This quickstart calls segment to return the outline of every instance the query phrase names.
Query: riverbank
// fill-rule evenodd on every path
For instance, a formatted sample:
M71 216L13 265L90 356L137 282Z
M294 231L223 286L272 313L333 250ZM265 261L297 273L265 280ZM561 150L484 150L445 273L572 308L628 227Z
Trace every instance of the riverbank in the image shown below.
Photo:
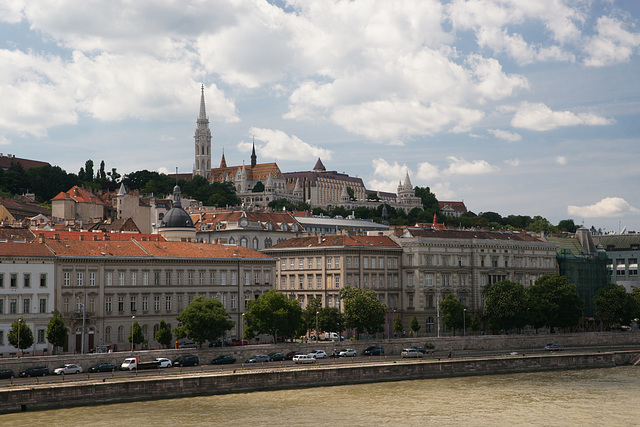
M290 367L237 372L231 371L208 373L199 373L134 379L130 378L104 379L100 382L84 381L11 387L0 391L0 413L4 413L112 403L246 392L393 381L477 375L487 375L526 372L613 367L628 364L638 356L638 351L612 351L612 352L529 355L520 355L501 357L431 360L401 360L343 365L327 365L321 364L311 367Z

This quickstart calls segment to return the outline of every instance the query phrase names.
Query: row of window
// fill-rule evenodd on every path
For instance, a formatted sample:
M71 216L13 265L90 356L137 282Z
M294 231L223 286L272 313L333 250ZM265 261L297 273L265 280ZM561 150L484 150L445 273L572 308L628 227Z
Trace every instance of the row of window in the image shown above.
M32 273L22 273L22 281L19 280L19 273L7 273L8 279L8 286L11 288L18 288L21 282L23 288L31 288L32 284ZM47 287L47 273L41 273L39 277L40 278L39 287ZM0 271L0 288L5 288L5 273Z
M18 314L41 313L47 313L47 298L39 298L39 306L32 306L32 298L21 298L21 304L18 297L10 297L0 296L0 314ZM19 306L21 305L22 311L19 313ZM5 303L8 306L5 308Z
M509 257L504 257L484 255L479 255L480 267L500 267L509 268L510 265L515 268L552 268L555 260L551 257L540 258L538 257L514 257L512 266ZM424 254L420 254L415 258L419 261L418 265L423 266L440 266L447 267L451 266L466 267L470 265L469 256ZM407 266L414 266L414 254L407 254Z
M155 286L162 285L223 285L237 286L237 271L220 270L198 271L166 270L164 271L105 271L104 286L111 286L115 284L114 277L120 286L147 286L151 284ZM73 285L81 287L86 285L91 286L96 286L96 272L77 272L73 274L67 270L63 275L63 286L69 286ZM253 279L253 284L270 284L271 271L245 271L242 276L244 285L249 286Z
M638 276L638 258L630 258L626 260L622 258L618 258L615 262L615 276L626 276L628 272L628 276ZM607 267L611 275L613 275L613 264L609 263Z
M323 257L301 257L297 258L281 259L281 271L292 270L296 270L296 264L298 270L309 269L323 269ZM364 269L385 269L385 257L373 257L362 257L362 264ZM341 269L341 257L328 257L324 257L327 269ZM345 259L346 269L359 268L361 258L357 256L347 256ZM387 257L387 269L398 269L398 257Z

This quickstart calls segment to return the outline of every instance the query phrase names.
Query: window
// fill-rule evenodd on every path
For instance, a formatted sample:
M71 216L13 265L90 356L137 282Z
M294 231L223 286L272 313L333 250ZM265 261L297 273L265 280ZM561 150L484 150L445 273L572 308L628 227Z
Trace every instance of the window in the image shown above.
M428 287L433 287L433 275L431 274L425 274L425 286Z
M299 268L300 270L304 269L304 260L303 258L299 258Z
M137 303L136 298L135 296L131 296L130 299L130 304L131 312L133 312L137 311Z
M124 286L125 284L125 273L123 272L119 272L119 284L120 286Z
M629 261L629 275L632 276L637 276L638 274L638 259L636 258L630 258Z
M37 331L37 343L41 344L45 343L45 331L44 329L40 329L38 330Z
M340 277L341 276L338 275L334 276L334 285L336 289L339 289L340 287Z
M12 314L17 314L17 299L11 299L10 302L10 306L9 313Z
M171 284L171 273L170 271L166 271L165 274L165 284L168 286L172 285Z
M70 298L66 297L64 298L63 299L63 311L65 312L69 312L69 299Z
M171 296L166 296L165 299L165 307L166 311L171 311L171 304L172 300Z
M0 345L4 345L4 331L1 331L0 329Z
M89 296L89 311L91 312L95 312L95 298L91 296L90 298Z
M327 257L326 259L326 263L327 269L331 269L332 267L332 257Z
M413 256L412 254L408 254L407 257L407 265L412 266L413 264Z
M148 311L148 298L147 296L143 296L142 299L142 309L144 312Z
M351 268L351 257L347 257L346 260L346 267L347 269Z
M313 269L313 258L308 258L308 267L309 269Z
M334 262L335 266L336 269L340 269L340 258L338 257L336 257Z
M182 273L183 272L179 271L177 273L177 284L178 286L182 285Z
M188 285L193 285L194 279L194 272L192 271L188 271L188 277L187 275Z
M0 298L0 314L4 314L4 298Z
M237 296L236 294L232 294L231 297L231 309L235 310L236 308L237 310Z
M292 257L292 259L290 259L290 270L294 270L295 268L295 261Z
M204 272L200 271L199 274L199 285L204 285Z
M316 269L321 269L322 267L322 259L321 257L317 257L316 260Z
M112 284L112 272L106 272L105 281L105 285L107 286L111 286Z
M47 311L47 302L46 298L41 298L39 301L39 313L46 313Z
M30 288L31 284L31 275L28 273L24 273L23 276L23 284L25 288Z
M149 284L149 272L143 272L143 278L142 285L144 286L148 286Z
M299 289L304 289L304 276L300 275L302 276L299 276L298 281L299 279Z
M322 278L319 274L317 277L316 284L316 288L318 289L322 289Z
M427 294L426 301L427 308L431 308L430 309L434 308L434 296L431 292L430 294Z
M221 272L221 285L226 285L226 272L222 271L224 272Z
M84 284L83 278L84 280L83 272L78 272L77 275L77 283L76 281L77 286L81 287L85 285Z
M616 259L616 275L619 276L624 276L625 274L625 260L623 259Z
M124 297L118 297L118 311L120 312L124 312Z
M379 258L379 264L378 262L379 268L380 269L384 269L384 258L380 257L382 258Z
M254 282L255 284L259 284L259 279L260 273L258 272L254 272Z
M159 311L160 309L160 297L158 296L154 296L154 309L155 311Z
M237 284L237 273L235 272L231 272L231 284L232 286L236 286Z
M282 271L286 270L286 260L282 259L284 260L281 260L281 269Z
M136 286L137 284L137 272L131 272L131 285Z
M105 300L105 311L110 313L111 311L112 313L112 298L110 297L106 297Z
M245 286L249 286L250 284L250 273L246 271L244 273L244 282Z
M160 285L160 272L156 272L158 271L154 272L154 285L156 286Z
M3 288L4 286L4 273L0 273L0 288Z
M367 275L366 274L363 278L363 284L364 288L368 288L369 286L369 276Z
M118 341L121 342L125 341L124 326L120 326L119 325L117 334L118 336Z
M363 268L366 269L368 268L368 261L369 261L368 257L364 257L363 260Z
M43 288L47 286L47 275L46 273L42 273L41 275L40 273L40 287L44 287ZM0 287L4 287L2 285L2 278L0 278Z
M109 326L108 325L105 329L105 338L104 336L105 342L110 342L111 340L111 327Z
M413 281L414 277L413 273L409 273L408 276L408 285L409 287L413 287L414 286L414 282Z
M30 299L28 298L24 298L23 301L23 313L25 313L26 314L31 312Z
M269 284L270 282L270 272L268 271L264 273L265 275L265 284Z
M90 286L94 286L96 285L95 280L96 275L95 272L90 272L89 275L89 284Z

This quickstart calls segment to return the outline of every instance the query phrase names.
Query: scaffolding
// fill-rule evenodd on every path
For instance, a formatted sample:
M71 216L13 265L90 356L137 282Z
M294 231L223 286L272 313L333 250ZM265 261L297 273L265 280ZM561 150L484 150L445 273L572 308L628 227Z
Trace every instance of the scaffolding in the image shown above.
M604 252L589 253L585 252L576 255L571 249L563 248L557 252L557 260L559 268L559 274L566 277L568 283L572 283L576 285L578 294L585 304L584 315L585 318L591 318L595 317L594 297L598 291L608 283L609 279L609 274L607 270L608 258Z

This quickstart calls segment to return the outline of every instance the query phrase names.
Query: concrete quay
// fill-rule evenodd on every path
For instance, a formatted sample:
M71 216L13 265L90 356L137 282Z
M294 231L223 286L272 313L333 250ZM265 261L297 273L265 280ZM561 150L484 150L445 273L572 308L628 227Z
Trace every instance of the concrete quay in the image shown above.
M589 353L560 353L526 356L521 355L483 358L398 360L342 365L323 365L259 369L248 371L233 371L198 373L140 378L115 378L98 381L75 381L71 383L54 383L24 386L13 386L0 390L0 413L5 413L113 403L259 391L368 383L436 378L455 376L487 375L556 370L597 368L611 367L629 364L638 359L638 350Z

